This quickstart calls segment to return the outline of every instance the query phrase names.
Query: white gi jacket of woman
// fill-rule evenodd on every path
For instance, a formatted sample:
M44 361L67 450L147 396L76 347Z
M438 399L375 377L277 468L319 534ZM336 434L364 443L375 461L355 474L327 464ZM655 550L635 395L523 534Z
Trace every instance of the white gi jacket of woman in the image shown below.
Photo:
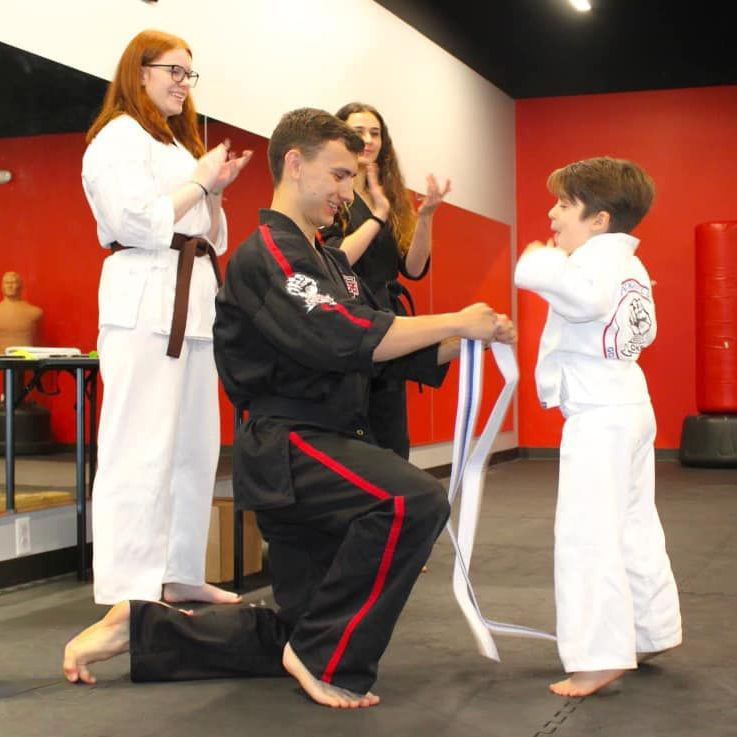
M156 140L130 116L121 115L106 125L91 142L83 156L82 177L84 191L96 220L99 244L107 249L114 240L133 249L119 252L104 261L99 288L99 326L146 327L159 334L168 335L171 328L178 252L169 249L174 232L204 237L210 230L211 216L205 197L198 202L175 223L173 203L168 195L193 177L197 160L179 143L168 145ZM185 337L211 341L217 283L209 258L195 258L191 283ZM219 233L213 246L218 256L226 250L227 226L224 213L221 208Z
M542 248L526 254L519 260L515 272L515 286L537 293L550 304L547 319L541 338L535 375L539 400L544 408L557 407L564 401L600 405L637 403L650 400L644 375L636 362L642 350L654 341L657 328L651 281L641 261L634 254L640 242L636 237L621 233L608 233L592 237L570 255L558 248Z

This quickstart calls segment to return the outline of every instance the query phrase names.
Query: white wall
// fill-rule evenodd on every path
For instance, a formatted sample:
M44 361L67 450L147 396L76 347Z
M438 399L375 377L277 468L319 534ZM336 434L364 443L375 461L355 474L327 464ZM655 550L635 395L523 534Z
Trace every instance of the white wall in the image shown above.
M195 95L199 111L268 138L282 112L301 106L321 107L333 112L346 102L358 99L375 105L387 119L409 186L422 192L428 171L453 179L452 204L511 225L514 218L514 101L402 21L371 0L211 0L207 4L190 0L161 0L156 4L136 0L1 0L0 41L109 80L124 46L138 31L155 27L184 37L193 49L195 69L202 75Z

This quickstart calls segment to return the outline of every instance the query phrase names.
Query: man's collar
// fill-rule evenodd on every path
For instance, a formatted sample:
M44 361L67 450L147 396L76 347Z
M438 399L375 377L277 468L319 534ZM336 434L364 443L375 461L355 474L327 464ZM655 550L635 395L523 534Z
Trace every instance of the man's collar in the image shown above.
M259 209L259 220L260 224L264 224L277 229L301 236L311 246L315 245L308 241L303 232L293 220L288 216L276 210L265 208Z

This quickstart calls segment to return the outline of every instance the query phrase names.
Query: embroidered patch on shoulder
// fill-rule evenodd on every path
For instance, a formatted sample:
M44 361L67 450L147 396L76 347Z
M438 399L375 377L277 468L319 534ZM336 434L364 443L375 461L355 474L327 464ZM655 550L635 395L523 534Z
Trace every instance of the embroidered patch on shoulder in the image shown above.
M347 289L349 293L355 297L359 297L359 286L357 277L350 275L342 274L343 279L345 283Z
M286 289L288 293L302 299L305 304L308 313L319 304L336 305L334 298L329 295L320 294L318 290L318 285L315 279L306 275L299 273L295 273L286 280Z
M620 300L612 318L604 330L603 339L604 354L606 359L636 360L642 350L652 342L653 319L654 309L651 297L651 288L642 284L634 279L627 279L620 286Z

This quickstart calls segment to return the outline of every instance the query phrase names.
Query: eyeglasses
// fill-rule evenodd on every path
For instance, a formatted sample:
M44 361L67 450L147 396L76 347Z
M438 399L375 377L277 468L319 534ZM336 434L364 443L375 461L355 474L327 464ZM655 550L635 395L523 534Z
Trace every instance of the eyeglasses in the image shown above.
M192 71L188 71L182 66L174 64L145 64L142 66L169 69L173 81L180 84L186 78L188 79L190 87L194 88L197 84L199 77L199 73Z

